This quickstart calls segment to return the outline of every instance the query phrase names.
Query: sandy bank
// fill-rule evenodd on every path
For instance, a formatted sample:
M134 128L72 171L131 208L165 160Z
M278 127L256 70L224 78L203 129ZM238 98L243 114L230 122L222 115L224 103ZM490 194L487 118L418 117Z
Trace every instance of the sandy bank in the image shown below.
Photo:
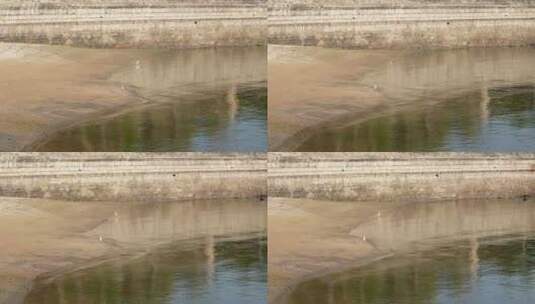
M270 303L285 303L286 297L296 285L309 279L345 269L361 266L369 262L409 250L428 250L436 245L461 239L468 239L485 236L533 231L535 227L535 200L478 200L411 203L372 203L315 201L303 199L270 198L268 205L269 225L268 238Z
M0 278L0 303L19 303L31 286L31 282L37 275L73 265L77 263L83 263L100 256L111 253L114 249L111 244L99 241L99 238L92 238L85 236L84 232L99 224L109 216L115 208L111 203L83 204L72 204L56 201L29 199L0 198L0 238L3 249L0 253L0 267L2 271Z
M268 204L268 249L269 271L269 303L281 303L285 294L297 283L314 274L325 272L331 272L342 267L354 264L357 259L366 257L374 252L374 247L360 238L350 235L350 230L361 221L365 221L379 210L390 206L373 203L356 204L349 202L333 202L283 198L270 198Z
M130 104L139 104L143 101L136 98L127 90L116 83L108 82L106 77L142 55L135 51L79 49L75 48L16 44L0 44L0 66L3 72L0 76L0 99L2 103L0 110L0 151L18 151L31 142L57 129L79 122L83 118L102 113Z
M51 276L100 263L120 256L124 259L148 253L157 246L176 241L208 237L228 236L265 231L266 224L265 220L266 204L254 201L199 201L159 204L54 201L42 199L22 199L1 197L0 202L0 240L4 249L0 252L0 303L20 303L26 295L36 277L44 275Z
M176 102L180 100L195 101L213 97L229 86L244 83L257 83L266 79L265 47L215 48L196 50L124 49L86 49L63 46L0 43L0 68L3 72L0 76L0 100L2 104L0 111L0 151L10 151L31 150L56 132L91 121L106 119L128 112L162 103Z
M398 115L431 109L441 103L454 102L461 97L473 103L472 110L482 120L488 119L489 92L493 90L523 87L532 87L535 83L531 69L535 59L532 48L482 48L449 50L400 51L343 50L314 47L270 46L268 70L270 145L270 151L336 151L336 140L343 142L344 138L334 138L328 147L323 147L319 144L301 146L308 139L326 128L333 130L357 126L361 123L380 117L390 118ZM440 137L440 121L438 117L425 117L429 121L422 127L431 136ZM339 151L353 151L359 147L346 148ZM355 135L349 133L347 141L354 140ZM410 136L419 136L417 131L411 130Z
M316 127L358 113L365 115L372 112L375 107L379 107L384 101L383 97L373 86L359 85L356 80L368 73L381 68L391 60L402 55L400 51L359 51L326 49L315 47L302 47L270 45L268 49L268 77L269 105L268 114L270 131L269 135L270 151L286 151L291 150L300 143L300 138L304 138L308 128Z

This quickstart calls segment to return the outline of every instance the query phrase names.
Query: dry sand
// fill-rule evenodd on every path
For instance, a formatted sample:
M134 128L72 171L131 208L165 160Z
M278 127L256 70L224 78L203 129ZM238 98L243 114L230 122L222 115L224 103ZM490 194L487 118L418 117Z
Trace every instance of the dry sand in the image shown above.
M88 236L83 233L98 225L112 214L117 205L109 203L72 203L39 199L25 199L0 197L0 237L2 248L0 255L0 303L19 303L31 286L31 281L39 274L82 263L113 253L114 246L95 237Z
M285 303L285 299L294 287L303 281L335 272L356 267L403 252L414 250L429 250L438 245L463 239L476 239L480 237L524 233L532 233L535 229L535 200L481 200L422 202L418 203L404 202L395 203L363 202L339 202L289 198L269 198L268 206L269 303Z
M325 272L331 272L354 264L360 259L371 256L376 253L374 246L359 236L350 235L352 229L362 222L373 216L383 209L392 208L394 204L364 203L357 205L351 202L339 202L317 201L305 199L269 198L268 207L268 250L269 272L269 303L276 303L295 285L310 276Z
M239 238L264 232L266 228L266 204L251 200L206 200L157 203L115 202L74 202L39 199L0 197L0 265L0 303L19 304L26 296L36 278L47 279L56 277L68 272L93 266L117 258L125 259L132 258L149 253L160 245L183 240L205 242L207 238L219 237L230 238Z
M109 111L128 105L139 104L143 102L122 85L108 79L115 71L143 56L140 50L105 50L83 49L61 46L54 46L0 43L0 104L0 151L19 151L32 142L57 130Z

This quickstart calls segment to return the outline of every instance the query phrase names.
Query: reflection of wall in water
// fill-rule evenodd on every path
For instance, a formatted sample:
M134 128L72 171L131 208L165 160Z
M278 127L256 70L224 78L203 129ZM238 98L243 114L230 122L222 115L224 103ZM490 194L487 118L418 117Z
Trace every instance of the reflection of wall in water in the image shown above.
M169 51L159 52L149 56L142 56L137 62L132 62L130 66L114 74L111 79L146 90L150 93L164 93L179 95L184 92L199 90L206 86L211 87L220 84L252 82L264 81L266 77L266 47L257 47L255 48L231 48Z
M523 86L501 87L491 89L489 93L492 97L489 103L488 108L489 116L498 118L502 121L506 122L510 125L518 128L535 127L535 122L528 113L533 113L535 110L535 86L531 85ZM520 115L515 115L513 119L509 117L512 114L527 114L524 118Z
M1 1L0 6L0 41L30 43L62 44L89 47L106 47L123 48L127 47L164 48L175 48L264 45L266 34L266 9L262 2L257 0L205 1L177 1L157 0L143 1L113 0L39 1L23 0L21 1Z
M355 124L344 127L325 128L314 134L300 145L299 151L322 151L326 148L335 151L438 151L445 150L453 137L457 140L474 140L480 138L491 120L499 120L503 129L506 126L520 129L534 126L532 113L535 108L535 99L533 95L533 86L505 86L494 88L489 88L486 83L481 83L479 90L433 104L423 97L420 102L425 104L410 105L405 108L392 109L392 112L378 113L378 117L356 122ZM514 147L500 146L500 142L495 142L496 150L503 149L518 149ZM458 91L453 94L458 96ZM525 116L519 115L524 112Z
M221 86L204 92L202 96L185 96L177 97L174 102L165 103L127 112L120 115L78 126L56 133L46 141L38 145L37 150L42 151L193 151L200 149L211 151L235 151L241 142L233 142L234 146L229 150L231 140L238 141L243 134L232 133L227 135L226 130L233 125L250 123L248 132L254 131L253 127L259 128L258 132L267 132L267 97L265 88L253 89L233 84L226 86ZM257 137L251 139L250 146L243 145L243 151L261 151L267 139ZM205 140L212 140L202 147L195 147L198 139ZM242 127L241 132L245 132Z
M175 239L188 239L209 236L221 236L257 232L263 232L266 228L266 203L254 200L243 201L215 200L213 201L200 201L143 205L116 211L115 215L102 224L90 231L90 234L112 239L116 241L129 243Z
M468 240L444 246L438 246L429 251L425 251L418 254L402 255L388 259L352 270L304 282L290 295L285 303L290 304L319 303L356 304L390 303L393 299L397 303L482 303L503 303L502 300L514 299L513 303L528 303L522 299L532 298L533 294L531 286L533 278L531 260L535 254L535 239L516 235L511 239L495 240L488 238ZM488 289L497 289L498 293L490 293ZM487 301L490 296L494 301Z
M478 90L483 86L487 87L522 84L535 82L531 68L535 62L535 55L530 48L507 48L505 49L472 49L441 51L432 51L408 55L393 61L381 67L376 71L365 76L359 83L370 87L377 85L380 91L393 102L400 101L419 101L423 103L459 96Z
M401 248L409 247L415 242L474 236L518 233L527 232L535 230L535 201L524 202L520 201L502 200L504 201L458 201L433 203L411 204L400 207L388 212L381 213L371 220L360 225L352 230L351 234L357 236L365 235L366 239L382 250L395 250Z
M530 68L535 62L535 57L529 48L523 49L481 49L425 52L405 56L379 67L355 82L359 85L377 88L385 98L380 110L352 121L348 117L345 125L333 122L332 126L310 130L309 134L295 150L301 151L435 151L468 149L475 151L485 149L478 145L478 139L485 137L488 150L490 145L496 151L528 150L529 146L522 147L522 142L508 146L500 141L501 133L488 131L488 123L492 123L492 128L505 132L518 132L514 128L526 128L533 119L533 97L531 93L535 79ZM498 108L509 111L509 114L525 110L525 117L520 115L496 117L500 112Z
M248 240L231 242L199 242L190 244L180 243L164 247L132 261L113 261L86 270L82 270L60 277L49 283L45 281L39 282L30 293L26 299L25 303L70 303L125 303L161 303L162 299L181 300L181 299L200 300L203 294L216 291L211 290L214 281L218 279L220 284L237 284L237 282L222 282L227 271L231 271L233 275L237 275L241 281L246 282L254 281L260 285L266 283L266 242L261 237ZM211 257L206 254L207 251L212 251L218 264L211 264ZM262 299L264 295L258 293L257 298ZM223 269L230 266L231 270ZM221 273L214 275L213 271Z
M346 128L344 134L332 134L333 145L340 151L353 149L357 151L430 151L441 150L452 130L459 132L465 136L470 137L479 134L482 126L482 112L482 100L478 93L472 93L450 101L445 101L444 108L440 105L427 108L403 111L383 116ZM314 139L310 139L310 143L314 144Z

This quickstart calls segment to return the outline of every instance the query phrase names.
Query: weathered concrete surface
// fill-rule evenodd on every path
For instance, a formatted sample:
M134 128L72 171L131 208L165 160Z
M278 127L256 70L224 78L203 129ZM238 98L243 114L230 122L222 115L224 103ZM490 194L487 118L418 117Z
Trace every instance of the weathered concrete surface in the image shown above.
M269 176L268 180L270 197L281 197L335 200L366 201L426 201L460 199L529 197L535 195L535 154L501 154L437 153L429 154L405 153L270 153L268 164Z
M416 203L408 201L400 203L384 202L337 202L329 201L270 197L268 205L268 243L270 303L284 304L287 296L298 283L335 272L358 267L390 256L409 251L425 251L449 242L468 239L476 244L479 237L527 233L532 233L535 221L535 203L534 199L522 200L479 200L428 202Z
M254 199L174 202L164 203L90 202L55 201L43 199L12 198L0 197L0 239L2 246L0 253L0 303L13 304L22 303L35 278L41 275L52 277L70 271L99 264L109 260L119 258L125 260L149 253L160 244L188 240L188 247L197 242L209 252L221 237L227 238L248 237L264 233L266 228L266 203Z
M451 48L475 46L479 47L531 45L535 43L534 27L535 10L533 1L522 1L518 0L504 1L491 0L487 1L465 0L443 1L408 0L388 1L343 0L318 1L314 0L270 0L269 5L269 43L279 44L308 45L332 47L359 48Z
M266 10L264 3L256 0L206 1L174 1L158 0L140 1L123 0L35 1L25 0L23 1L3 1L0 5L0 41L11 42L63 44L88 47L135 48L178 48L228 46L264 45L267 37Z
M0 154L0 196L60 199L75 201L136 201L149 202L206 199L266 197L266 154L211 154L187 153L42 153Z

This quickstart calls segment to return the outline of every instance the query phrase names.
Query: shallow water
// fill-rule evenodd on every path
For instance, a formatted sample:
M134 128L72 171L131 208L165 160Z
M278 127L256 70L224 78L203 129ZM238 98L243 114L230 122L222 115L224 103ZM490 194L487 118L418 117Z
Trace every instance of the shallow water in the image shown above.
M96 261L96 266L74 265L83 269L71 268L42 275L35 281L24 302L29 303L217 303L266 303L267 293L266 203L255 199L245 200L226 200L194 201L140 204L118 203L109 216L99 224L82 234L89 241L99 240L106 246L118 250L119 255L113 254L110 260L103 263Z
M244 240L224 241L209 239L199 242L179 242L154 250L142 257L126 261L122 259L110 262L94 267L66 274L53 279L37 282L23 303L174 303L251 303L266 304L267 294L267 255L266 238L258 236Z
M89 237L96 239L102 237L104 241L120 246L132 244L139 246L157 245L163 243L169 243L179 240L185 240L208 236L219 237L262 232L266 231L266 221L267 207L266 202L253 199L221 199L217 200L207 200L137 204L128 205L119 203L113 214L99 225L84 233Z
M363 240L375 249L372 258L385 257L371 263L361 260L360 267L314 278L297 285L295 289L282 299L282 303L292 304L309 303L313 304L334 303L340 304L353 303L380 304L393 303L533 303L535 296L535 200L526 198L520 199L452 201L442 202L429 202L402 204L394 208L382 210L368 220L358 224L350 233L358 241Z
M403 255L377 262L361 268L302 283L290 296L286 303L296 304L303 303L335 303L339 304L352 303L475 303L489 304L496 303L532 303L535 299L535 233L468 240L436 248L431 251Z
M533 303L535 294L535 199L518 199L450 201L402 204L394 208L382 210L368 220L359 224L349 233L360 241L365 237L365 241L376 249L373 257L387 257L355 268L311 279L300 284L283 299L283 303L292 304L309 303L313 304L334 303L340 304L353 303L375 304L401 303Z
M28 148L37 151L190 151L234 151L243 152L267 150L267 106L266 49L259 47L243 48L211 49L167 51L147 51L137 60L115 72L107 81L116 85L120 89L128 91L136 101L131 108L119 110L58 131Z
M152 151L219 151L256 152L267 151L267 90L264 84L251 87L243 86L235 89L227 88L215 93L211 96L197 97L190 101L185 97L173 103L158 104L122 114L108 119L92 122L61 131L57 133L37 147L36 151L131 151L135 152Z
M535 65L535 52L531 49L487 49L475 50L434 51L413 54L399 61L394 61L361 79L345 80L359 86L373 87L385 96L386 105L364 117L349 119L342 124L311 130L309 135L296 150L301 151L461 151L508 152L531 151L535 149L535 77L528 67Z

